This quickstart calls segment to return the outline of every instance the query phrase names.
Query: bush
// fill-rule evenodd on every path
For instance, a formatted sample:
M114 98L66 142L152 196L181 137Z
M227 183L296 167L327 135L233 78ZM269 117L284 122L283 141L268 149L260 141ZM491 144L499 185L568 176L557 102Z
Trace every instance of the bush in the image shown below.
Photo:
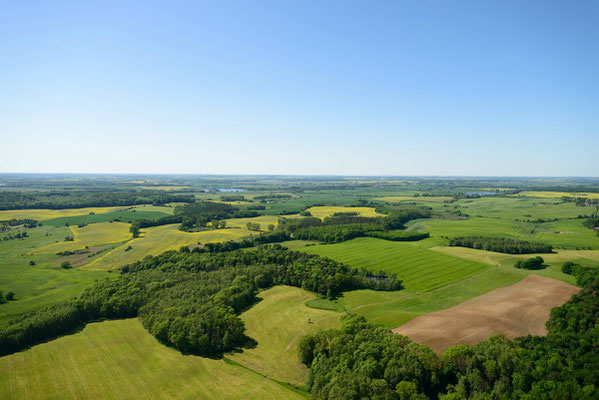
M535 257L524 260L520 260L516 262L514 266L517 268L522 269L528 269L532 270L541 268L544 262L543 258L539 256Z

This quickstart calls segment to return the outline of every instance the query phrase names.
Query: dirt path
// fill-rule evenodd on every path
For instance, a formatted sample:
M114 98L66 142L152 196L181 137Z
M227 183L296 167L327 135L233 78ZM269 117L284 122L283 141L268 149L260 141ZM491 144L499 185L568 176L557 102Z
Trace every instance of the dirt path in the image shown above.
M549 317L551 309L565 303L571 296L579 291L578 287L556 280L536 275L530 275L515 284L497 289L448 309L418 317L392 331L408 336L413 341L430 346L434 351L440 353L453 344L475 344L487 339L490 335L500 333L511 339L518 336L529 335L546 335L545 323Z

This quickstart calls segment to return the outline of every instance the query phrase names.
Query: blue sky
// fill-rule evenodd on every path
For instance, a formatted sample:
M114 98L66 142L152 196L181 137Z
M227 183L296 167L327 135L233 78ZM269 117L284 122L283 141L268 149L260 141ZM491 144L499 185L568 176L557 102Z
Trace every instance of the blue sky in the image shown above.
M599 1L248 1L198 1L4 2L0 7L0 172L48 172L405 175L599 176Z

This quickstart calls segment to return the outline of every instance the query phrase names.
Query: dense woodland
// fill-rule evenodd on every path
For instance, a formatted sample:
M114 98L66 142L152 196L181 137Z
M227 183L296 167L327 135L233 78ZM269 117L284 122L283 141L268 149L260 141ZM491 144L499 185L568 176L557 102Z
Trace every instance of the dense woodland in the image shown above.
M537 242L531 242L517 239L482 236L470 236L466 237L454 237L450 239L449 246L458 246L497 252L513 254L548 253L551 253L553 250L551 245Z
M307 386L315 399L417 399L438 398L447 399L596 399L599 395L599 327L596 322L599 318L599 272L593 268L586 268L574 265L571 270L583 290L562 306L553 309L547 323L548 335L523 337L510 341L499 335L492 336L486 341L473 346L458 345L448 348L442 357L436 356L430 348L412 342L406 337L395 334L385 328L368 323L362 316L345 316L341 329L324 331L304 336L300 342L300 360L310 368Z
M46 192L40 191L32 192L0 191L0 210L17 209L58 209L92 207L125 206L144 204L162 205L167 203L176 202L189 202L194 200L193 195L170 194L160 190L124 191L116 191L101 190L97 191L50 191Z
M156 257L148 256L141 261L123 267L122 272L116 279L106 279L91 286L76 300L24 315L0 329L0 354L8 354L69 332L90 321L107 318L122 318L139 316L143 324L158 340L183 352L201 355L215 355L245 344L244 326L238 314L257 300L256 294L259 289L282 284L296 286L332 298L347 290L367 288L378 290L399 290L402 284L395 276L354 269L332 260L285 249L279 245L269 245L247 251L209 252L205 249L166 252Z

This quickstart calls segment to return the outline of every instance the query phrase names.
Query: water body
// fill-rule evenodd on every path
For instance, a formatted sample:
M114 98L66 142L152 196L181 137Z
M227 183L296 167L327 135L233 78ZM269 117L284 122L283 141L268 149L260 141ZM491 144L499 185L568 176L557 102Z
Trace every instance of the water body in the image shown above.
M472 195L487 196L496 195L497 193L498 192L480 191L476 191L474 192L464 192L468 195Z
M224 189L218 189L219 192L229 193L232 192L242 192L246 191L244 189L234 188L226 188Z

